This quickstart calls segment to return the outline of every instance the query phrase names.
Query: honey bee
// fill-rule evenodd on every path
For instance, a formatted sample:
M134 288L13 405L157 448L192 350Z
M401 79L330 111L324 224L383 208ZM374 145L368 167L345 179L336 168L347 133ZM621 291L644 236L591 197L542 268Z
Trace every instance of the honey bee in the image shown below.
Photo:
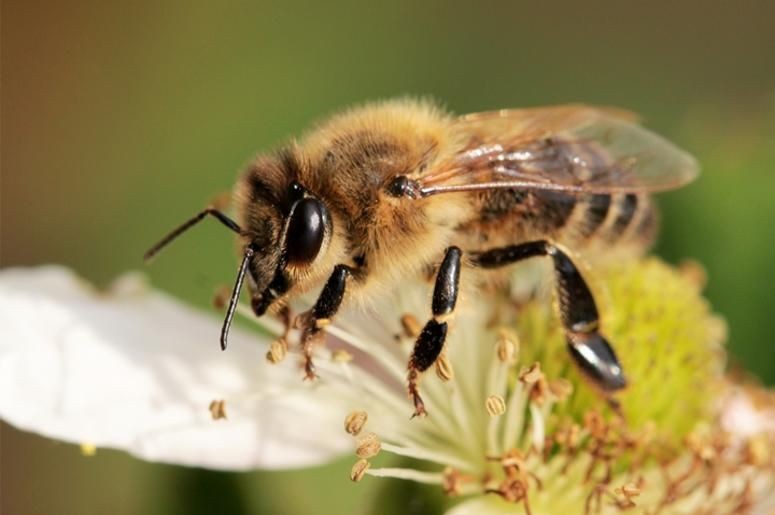
M657 222L649 193L680 187L698 176L698 166L691 156L659 136L641 127L632 114L618 109L573 105L493 111L455 117L428 101L396 100L365 105L333 116L297 142L290 143L277 152L257 156L239 177L234 193L237 221L211 206L181 225L146 253L146 260L186 230L210 214L235 233L242 257L221 333L221 347L226 349L228 332L246 276L254 314L276 313L298 294L323 286L313 307L298 317L307 378L315 378L311 350L346 299L379 295L386 285L400 285L405 279L435 271L430 317L416 339L408 364L407 387L417 416L427 414L418 387L419 376L439 358L458 296L460 275L466 268L497 269L532 257L546 257L553 263L560 318L571 357L586 377L606 393L626 387L625 375L613 349L602 334L595 300L578 268L565 249L643 252L653 239Z

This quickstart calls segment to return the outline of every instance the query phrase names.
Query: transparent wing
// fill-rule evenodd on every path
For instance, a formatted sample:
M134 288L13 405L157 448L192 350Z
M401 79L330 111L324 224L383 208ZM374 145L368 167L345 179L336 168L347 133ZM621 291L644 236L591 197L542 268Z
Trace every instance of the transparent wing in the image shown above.
M619 191L657 191L677 188L693 180L698 174L698 165L693 157L660 136L638 125L636 117L625 111L576 105L497 111L462 116L455 123L455 127L464 143L462 151L431 168L416 181L422 196L446 192L499 188L528 188L575 192L605 193Z

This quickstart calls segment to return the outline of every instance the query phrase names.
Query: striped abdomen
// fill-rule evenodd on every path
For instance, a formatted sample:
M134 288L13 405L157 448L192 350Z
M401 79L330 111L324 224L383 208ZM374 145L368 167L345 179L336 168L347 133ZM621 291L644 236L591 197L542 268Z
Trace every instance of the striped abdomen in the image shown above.
M643 193L616 193L612 194L590 194L577 197L573 211L564 225L560 227L556 236L559 241L580 249L586 247L600 247L604 249L612 245L634 247L634 250L643 251L653 242L657 227L657 216L655 208L649 196Z
M489 192L479 198L481 207L479 220L462 229L479 233L479 245L488 246L510 244L531 240L547 238L576 250L607 251L614 247L642 253L653 241L657 226L657 215L650 197L643 193L581 194L534 190L501 190Z

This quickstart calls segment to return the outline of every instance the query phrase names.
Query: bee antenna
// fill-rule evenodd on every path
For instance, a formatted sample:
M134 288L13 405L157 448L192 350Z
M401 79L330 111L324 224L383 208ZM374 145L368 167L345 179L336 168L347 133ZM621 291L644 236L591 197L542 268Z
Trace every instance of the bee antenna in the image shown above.
M144 260L146 263L153 259L158 252L183 233L198 223L208 215L212 216L219 220L222 224L238 234L243 233L238 224L220 211L212 207L208 207L191 218L169 233L144 254Z
M240 265L235 283L230 299L224 322L222 327L220 341L222 350L225 350L227 346L227 340L229 331L239 298L247 268L254 253L253 247L249 245L246 249L243 259Z

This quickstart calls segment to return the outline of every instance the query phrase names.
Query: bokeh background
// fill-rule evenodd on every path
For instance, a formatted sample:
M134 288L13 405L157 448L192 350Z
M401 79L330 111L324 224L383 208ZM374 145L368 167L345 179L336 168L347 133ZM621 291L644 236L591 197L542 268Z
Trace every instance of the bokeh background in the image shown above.
M647 125L694 153L704 166L701 180L682 190L660 196L665 225L656 252L673 262L694 257L709 271L708 298L729 321L732 360L770 384L775 383L775 343L773 339L775 232L775 3L765 1L713 2L392 2L381 5L364 2L33 2L5 0L2 4L2 180L0 263L3 267L55 262L67 264L100 285L126 270L142 267L140 257L150 242L231 186L238 169L258 150L271 148L328 113L357 102L406 94L433 95L457 112L580 101L626 107L641 113ZM389 480L348 483L349 460L301 472L230 474L144 463L119 452L100 450L95 457L82 457L76 447L25 434L3 424L0 434L0 512L9 514L258 513L434 513L435 499L410 493ZM206 223L175 245L147 271L155 284L198 306L208 306L215 286L233 280L234 260L230 234L214 223Z

